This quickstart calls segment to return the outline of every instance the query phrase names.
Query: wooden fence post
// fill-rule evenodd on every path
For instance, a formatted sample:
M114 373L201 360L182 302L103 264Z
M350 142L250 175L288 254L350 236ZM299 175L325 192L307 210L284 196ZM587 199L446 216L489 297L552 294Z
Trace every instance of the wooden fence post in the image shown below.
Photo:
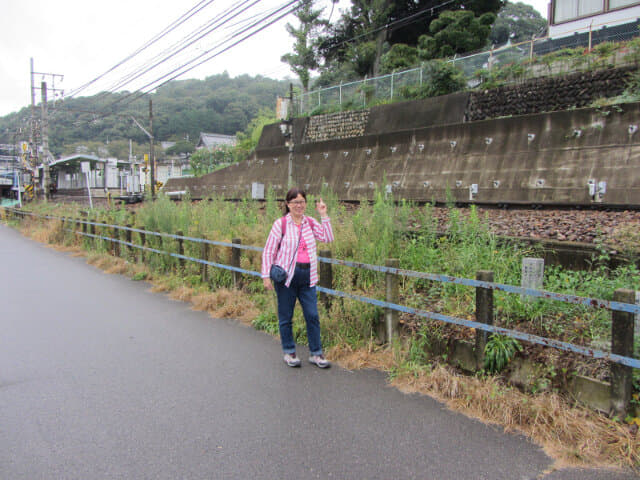
M632 367L623 365L618 363L611 363L611 407L614 414L624 417L629 409L632 391L633 370ZM633 357L634 327L634 313L616 311L612 311L612 344L611 349L612 353L627 357ZM627 289L619 289L614 292L614 301L630 304L635 304L635 292Z
M476 287L476 322L489 325L493 325L494 312L493 308L494 290L480 287ZM476 329L475 350L476 368L481 370L484 366L484 353L489 334L490 333L484 330ZM476 279L480 281L494 282L494 272L482 270L477 272Z
M96 249L98 248L100 240L94 237L92 237L93 244ZM94 224L91 224L90 227L90 233L93 235L97 234L96 233L96 228ZM95 223L97 220L98 219L93 219L95 220L91 223Z
M184 241L181 237L177 239L178 245L178 252L176 252L180 255L184 255ZM179 269L180 271L184 271L185 264L185 260L181 258L179 260L178 258ZM179 230L175 232L177 236L182 237L183 235L183 231Z
M232 247L231 256L231 266L235 267L240 268L241 249ZM233 283L235 289L239 288L241 283L242 278L240 272L232 271ZM241 245L242 243L240 238L232 238L232 243L237 245Z
M112 237L114 241L112 243L112 251L114 256L120 256L120 246L117 240L119 240L119 230L115 224L112 228Z
M208 265L201 262L200 267L201 279L203 283L208 283ZM202 260L207 261L209 260L208 256L209 252L209 244L202 242L201 247L200 256Z
M397 310L386 308L385 311L385 342L389 344L391 343L394 337L398 335L398 319L399 315ZM399 283L397 274L387 272L385 275L386 295L386 301L390 303L398 303L399 293ZM386 259L386 266L390 268L399 268L399 259Z
M125 240L130 244L132 243L132 234L131 230L125 230ZM130 245L127 245L127 250L129 258L133 253L133 247ZM127 224L126 227L130 229L132 226L131 224Z
M146 247L146 237L145 233L141 232L139 232L140 239L142 247ZM144 264L145 256L145 250L141 248L140 253L140 262ZM145 227L146 226L142 225L138 228L141 230L145 230Z
M81 212L81 214L83 218L82 229L82 231L85 235L87 232L87 226L86 221L88 217L87 216L84 212ZM84 236L82 237L86 239L86 236Z
M333 287L333 283L332 264L330 263L320 262L319 273L319 285L325 288L332 289ZM331 306L331 296L325 293L320 293L320 300L324 305L326 310L329 310ZM319 250L319 256L324 257L331 258L331 250Z

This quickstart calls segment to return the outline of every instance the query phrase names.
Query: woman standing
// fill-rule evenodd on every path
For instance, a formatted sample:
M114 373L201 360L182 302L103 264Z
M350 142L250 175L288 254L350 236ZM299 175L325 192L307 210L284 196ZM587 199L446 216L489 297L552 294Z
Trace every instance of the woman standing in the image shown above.
M285 216L274 222L263 251L261 274L265 289L270 290L275 287L278 303L278 315L280 336L285 361L289 367L300 367L300 360L296 354L296 347L292 330L292 321L296 298L300 302L305 320L310 353L309 362L321 368L327 368L331 365L325 358L322 349L320 327L317 303L316 285L318 280L317 265L316 240L323 242L333 242L333 232L326 205L320 198L316 203L316 209L321 217L321 222L304 215L306 208L306 192L297 188L292 188L286 194ZM286 273L286 278L281 282L269 280L272 264L281 267Z

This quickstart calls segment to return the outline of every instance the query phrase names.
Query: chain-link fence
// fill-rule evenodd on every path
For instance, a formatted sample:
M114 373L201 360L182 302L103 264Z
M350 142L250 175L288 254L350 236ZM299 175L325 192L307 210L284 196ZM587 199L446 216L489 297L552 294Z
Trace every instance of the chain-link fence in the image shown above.
M640 34L640 20L617 26L595 25L576 30L561 38L554 39L546 37L515 44L511 44L462 57L455 57L445 60L461 71L468 85L472 87L480 83L480 78L499 67L522 65L526 59L535 65L535 59L552 52L562 49L584 47L587 52L600 43L626 41ZM412 90L435 81L434 76L437 72L433 62L424 62L418 67L377 77L345 83L312 91L294 97L293 107L295 115L299 116L357 108L365 108L376 104L412 98ZM577 69L580 62L560 62L554 66L543 64L528 68L522 68L511 76L521 80L542 75L566 73ZM619 56L608 63L626 63Z

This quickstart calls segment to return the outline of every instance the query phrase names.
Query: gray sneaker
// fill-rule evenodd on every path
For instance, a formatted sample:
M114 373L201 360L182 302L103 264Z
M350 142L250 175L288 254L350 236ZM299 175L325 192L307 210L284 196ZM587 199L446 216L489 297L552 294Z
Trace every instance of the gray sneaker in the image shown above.
M301 363L300 359L297 357L295 353L291 353L293 354L285 354L284 357L284 362L290 367L300 367Z
M323 354L319 355L311 355L309 358L309 362L313 364L314 364L320 368L329 368L331 365L329 361L325 358Z

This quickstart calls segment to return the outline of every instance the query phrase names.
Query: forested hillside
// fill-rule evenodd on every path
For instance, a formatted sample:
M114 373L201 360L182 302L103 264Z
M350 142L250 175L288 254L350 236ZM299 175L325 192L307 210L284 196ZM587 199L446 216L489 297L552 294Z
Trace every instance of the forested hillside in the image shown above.
M134 116L146 129L149 123L149 100L153 100L153 128L156 141L188 139L196 143L200 132L211 132L232 135L245 129L250 121L264 108L275 110L277 96L288 95L289 81L271 79L260 76L253 77L246 75L232 78L225 73L198 80L173 81L158 89L155 93L136 99L136 95L125 92L114 94L100 94L90 97L71 98L50 107L50 148L55 157L68 151L69 146L85 142L108 142L132 139L135 143L144 144L148 142L148 138L130 117ZM19 139L27 139L30 109L26 107L16 113L0 118L0 143L13 143L16 126L21 126L24 133L18 135ZM36 117L40 118L40 108ZM115 111L117 115L109 114Z

